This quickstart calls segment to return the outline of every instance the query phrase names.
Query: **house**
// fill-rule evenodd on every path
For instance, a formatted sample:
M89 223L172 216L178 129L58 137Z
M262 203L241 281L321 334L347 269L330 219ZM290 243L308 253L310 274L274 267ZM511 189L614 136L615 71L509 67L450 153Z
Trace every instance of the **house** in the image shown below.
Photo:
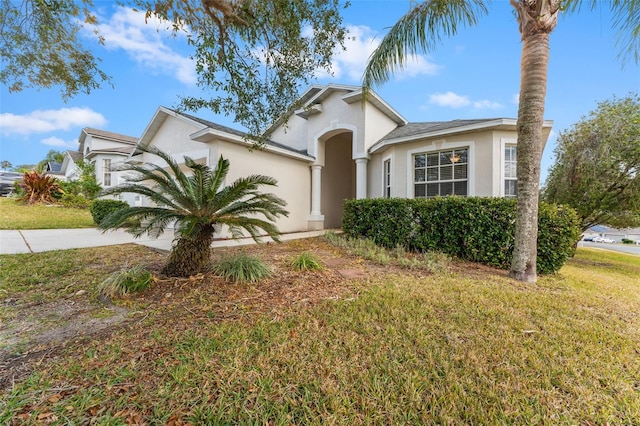
M93 162L95 165L95 173L97 182L104 188L117 185L118 183L116 176L112 169L117 163L124 161L128 159L138 140L137 138L120 134L92 128L84 128L81 132L79 139L79 151L85 161Z
M137 138L107 131L91 128L83 128L78 139L79 147L77 151L66 151L64 159L57 174L60 179L68 181L76 179L81 175L77 165L78 161L83 160L95 164L96 181L104 188L120 183L113 169L115 165L128 159L138 140Z
M60 180L69 181L74 180L79 178L80 174L77 165L78 162L83 159L82 153L78 151L67 150L61 166L62 177L61 175Z
M45 164L43 172L44 175L49 175L60 179L64 177L64 173L62 171L62 164L58 162L50 161L49 161Z
M301 108L290 112L270 128L271 138L262 150L250 150L242 132L163 107L158 109L139 140L140 146L154 146L170 154L180 163L185 155L213 167L221 154L229 160L231 165L228 181L250 174L264 174L278 179L278 186L272 192L288 201L289 217L279 220L278 225L282 232L336 228L341 226L343 200L353 198L398 197L414 198L452 195L508 197L516 197L516 175L517 141L516 119L502 118L410 123L396 110L375 93L371 91L365 103L360 86L330 84L311 86L301 97ZM136 150L132 152L130 161L155 161L153 156ZM543 138L548 138L553 122L544 121ZM135 203L144 204L145 200L138 199Z

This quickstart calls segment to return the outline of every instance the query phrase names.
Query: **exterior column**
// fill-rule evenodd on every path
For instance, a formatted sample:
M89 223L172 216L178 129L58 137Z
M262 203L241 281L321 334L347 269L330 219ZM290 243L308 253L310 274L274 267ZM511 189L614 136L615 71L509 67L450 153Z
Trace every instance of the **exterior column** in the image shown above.
M368 158L356 158L356 199L363 199L367 198L367 170Z
M315 164L311 166L311 211L308 220L308 230L317 230L324 229L324 216L322 215L321 204L321 191L322 169L323 165Z
M311 165L311 172L312 173L311 180L311 216L321 216L321 179L322 165Z

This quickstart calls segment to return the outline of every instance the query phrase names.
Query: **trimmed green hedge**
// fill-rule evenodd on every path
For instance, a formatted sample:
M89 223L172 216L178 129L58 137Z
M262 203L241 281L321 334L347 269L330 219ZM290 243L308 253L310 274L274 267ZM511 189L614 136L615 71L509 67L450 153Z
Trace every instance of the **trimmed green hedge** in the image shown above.
M410 250L419 251L439 250L462 259L478 262L509 270L513 248L515 228L516 204L514 199L471 197L445 197L430 199L370 199L345 201L342 227L346 236L370 238L379 245L391 248L400 245ZM537 267L538 273L551 273L557 271L573 254L580 235L579 219L575 211L569 207L540 203L539 212L538 252Z
M94 223L99 225L104 218L113 212L129 206L125 201L110 199L97 199L92 202L90 207L90 211L92 215Z

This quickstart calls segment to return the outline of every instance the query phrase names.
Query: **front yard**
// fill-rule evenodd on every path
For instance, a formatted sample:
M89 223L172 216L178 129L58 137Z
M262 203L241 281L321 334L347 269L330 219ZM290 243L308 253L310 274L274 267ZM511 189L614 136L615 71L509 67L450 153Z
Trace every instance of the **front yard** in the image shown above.
M147 292L106 306L97 301L96 284L130 258L157 272L165 255L135 245L0 257L0 373L0 424L23 424L369 424L640 424L640 257L583 249L556 275L542 277L536 287L509 280L505 272L458 261L437 272L375 264L352 255L320 238L246 248L276 269L272 277L254 284L232 284L207 273L187 279L161 279ZM326 267L321 271L292 271L290 258L304 251L314 251ZM215 250L215 257L234 249Z
M57 205L26 205L11 198L4 197L0 197L0 230L50 229L63 229L95 227L92 217L88 209L83 209L67 208Z

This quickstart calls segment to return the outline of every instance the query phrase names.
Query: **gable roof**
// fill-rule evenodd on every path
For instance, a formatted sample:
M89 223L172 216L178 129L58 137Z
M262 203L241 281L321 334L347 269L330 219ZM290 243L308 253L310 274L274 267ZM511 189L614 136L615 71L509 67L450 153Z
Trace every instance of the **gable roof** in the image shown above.
M118 142L129 145L134 145L138 142L138 138L133 137L117 133L87 127L82 129L81 135L79 139L80 144L82 144L86 138L87 135L96 136L101 138Z
M83 159L83 153L79 151L77 151L67 150L66 152L73 161L76 162L82 159Z
M167 107L160 106L149 124L140 138L137 146L147 146L153 138L164 122L170 116L192 123L198 130L188 136L195 141L204 142L212 135L224 140L250 145L251 143L244 138L248 135L244 132L185 113L177 111ZM298 157L309 157L306 151L298 150L271 140L264 141L267 149L271 147L273 151ZM131 152L130 156L138 155L139 151L135 149Z
M338 92L343 92L342 100L348 104L362 101L363 92L360 86L329 83L325 85L311 85L299 98L297 104L300 105L297 109L291 109L286 112L267 129L265 133L269 134L285 122L286 118L294 114L304 118L320 110L314 107L320 104L331 95ZM367 101L372 104L393 121L400 126L407 124L407 120L397 111L372 90L369 90Z
M46 167L46 172L48 173L55 174L59 174L61 170L62 164L58 162L48 161Z

